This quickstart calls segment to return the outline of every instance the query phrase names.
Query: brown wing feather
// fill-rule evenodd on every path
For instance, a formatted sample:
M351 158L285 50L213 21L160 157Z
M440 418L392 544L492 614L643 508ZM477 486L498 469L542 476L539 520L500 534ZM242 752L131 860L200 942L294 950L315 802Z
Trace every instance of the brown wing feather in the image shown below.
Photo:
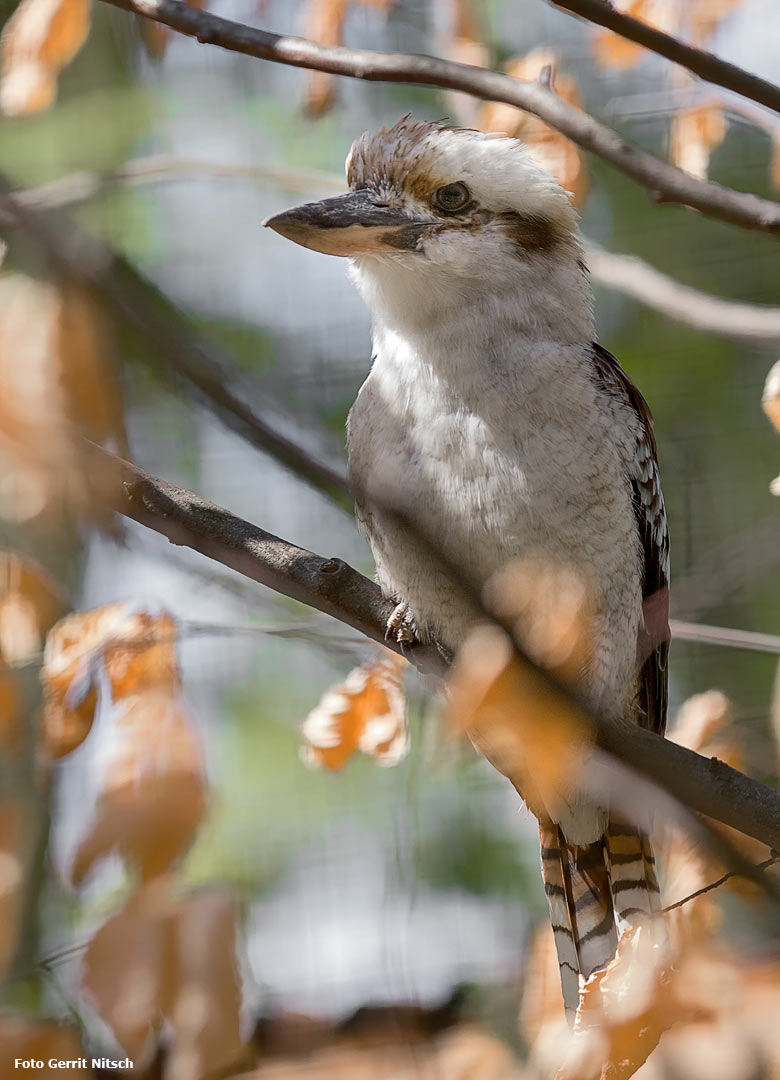
M641 711L640 724L661 735L665 732L668 702L669 598L669 545L666 516L659 472L652 417L649 407L641 394L623 370L615 357L595 342L592 354L597 381L607 393L620 395L636 414L639 422L635 456L629 467L638 533L644 554L643 594L644 600L644 624L638 645L638 653L642 660L638 703Z

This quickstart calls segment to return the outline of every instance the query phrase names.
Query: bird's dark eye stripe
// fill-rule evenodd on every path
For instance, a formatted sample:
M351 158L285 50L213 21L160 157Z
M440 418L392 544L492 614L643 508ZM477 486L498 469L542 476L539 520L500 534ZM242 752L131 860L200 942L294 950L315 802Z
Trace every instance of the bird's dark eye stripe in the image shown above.
M433 193L432 202L436 209L444 213L454 213L462 210L471 202L471 193L464 182L455 182L440 187Z

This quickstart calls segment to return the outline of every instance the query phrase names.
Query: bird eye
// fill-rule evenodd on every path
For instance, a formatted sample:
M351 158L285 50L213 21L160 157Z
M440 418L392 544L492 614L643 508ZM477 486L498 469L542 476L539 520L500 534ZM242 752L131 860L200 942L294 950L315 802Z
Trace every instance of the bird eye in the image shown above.
M445 213L453 213L463 209L469 203L471 195L467 186L461 182L455 182L441 187L434 192L432 201L435 207Z

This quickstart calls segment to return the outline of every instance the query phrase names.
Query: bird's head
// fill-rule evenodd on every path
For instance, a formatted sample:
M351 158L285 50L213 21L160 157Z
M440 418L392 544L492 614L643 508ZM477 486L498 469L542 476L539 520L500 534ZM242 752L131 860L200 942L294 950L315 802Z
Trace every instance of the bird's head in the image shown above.
M350 257L360 285L369 294L397 292L399 297L420 288L450 296L468 289L497 291L524 276L532 277L552 261L575 265L580 255L577 215L560 184L537 164L518 141L508 137L455 128L443 123L418 122L406 116L392 127L357 139L346 160L349 193L291 209L267 219L264 224L299 244L324 253Z

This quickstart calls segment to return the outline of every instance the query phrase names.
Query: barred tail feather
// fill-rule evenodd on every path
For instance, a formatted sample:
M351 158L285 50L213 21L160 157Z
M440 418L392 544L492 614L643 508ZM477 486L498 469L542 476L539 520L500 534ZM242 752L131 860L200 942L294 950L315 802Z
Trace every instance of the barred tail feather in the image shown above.
M542 872L555 940L567 1015L572 1019L579 1000L579 974L586 978L610 962L617 946L617 934L607 859L607 845L604 837L589 845L571 845L567 843L559 826L540 824Z
M642 919L656 915L660 910L660 890L655 868L655 858L648 836L635 827L611 815L607 830L607 839L612 893L615 912L621 924L631 925Z

